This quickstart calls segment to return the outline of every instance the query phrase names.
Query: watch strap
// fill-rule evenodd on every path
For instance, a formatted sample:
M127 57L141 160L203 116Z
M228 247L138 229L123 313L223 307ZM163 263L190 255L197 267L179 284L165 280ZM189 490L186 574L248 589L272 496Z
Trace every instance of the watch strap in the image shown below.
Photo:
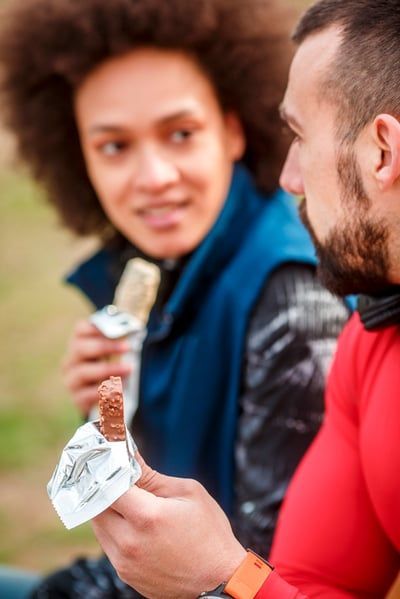
M250 550L247 550L247 556L232 576L225 586L224 591L225 593L235 599L254 599L254 598L266 580L273 570L273 566L256 554Z
M211 591L207 592L203 592L197 599L215 599L224 598L229 599L229 595L225 594L224 590L225 588L225 583L221 583L218 587Z

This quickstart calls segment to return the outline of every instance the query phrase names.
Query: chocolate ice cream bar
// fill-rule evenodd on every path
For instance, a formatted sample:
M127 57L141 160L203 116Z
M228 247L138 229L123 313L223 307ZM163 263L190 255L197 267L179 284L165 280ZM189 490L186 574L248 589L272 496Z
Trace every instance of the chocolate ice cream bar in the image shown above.
M123 408L123 401L122 382L120 377L112 377L102 382L98 389L99 399L100 431L108 441L123 441L126 439Z

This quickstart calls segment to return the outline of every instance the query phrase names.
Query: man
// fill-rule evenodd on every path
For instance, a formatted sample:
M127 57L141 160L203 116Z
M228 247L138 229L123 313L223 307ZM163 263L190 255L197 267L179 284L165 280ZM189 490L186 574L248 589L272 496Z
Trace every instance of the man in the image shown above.
M396 0L323 0L307 11L293 36L299 47L292 65L282 113L295 135L280 181L287 190L305 197L302 207L303 218L314 236L319 255L321 276L331 289L341 294L357 292L376 296L361 303L360 314L355 314L343 334L328 384L326 422L294 478L281 516L271 558L275 570L251 555L236 541L223 514L201 486L192 481L168 478L146 469L140 488L134 487L108 510L94 520L95 533L123 579L149 597L192 597L219 587L206 596L268 599L313 597L346 598L384 598L399 569L400 529L400 451L399 436L400 336L397 326L399 305L400 259L400 3Z

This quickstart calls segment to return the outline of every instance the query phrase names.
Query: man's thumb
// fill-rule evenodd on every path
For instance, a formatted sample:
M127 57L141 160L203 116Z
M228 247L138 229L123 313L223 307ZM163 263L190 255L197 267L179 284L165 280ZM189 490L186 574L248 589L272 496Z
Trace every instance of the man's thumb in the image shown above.
M135 457L139 464L141 468L142 472L141 478L137 481L136 485L141 488L158 496L157 490L160 484L159 480L163 476L151 468L144 460L140 453L137 450Z
M166 498L171 497L183 497L187 494L188 480L180 478L172 477L161 474L150 467L147 464L138 451L135 456L140 465L142 470L142 477L137 481L136 485L141 488L157 496Z

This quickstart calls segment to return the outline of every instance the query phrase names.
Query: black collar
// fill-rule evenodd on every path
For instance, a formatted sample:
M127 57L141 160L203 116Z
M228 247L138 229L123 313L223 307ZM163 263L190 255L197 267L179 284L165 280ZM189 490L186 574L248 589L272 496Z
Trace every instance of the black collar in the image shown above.
M366 330L373 331L391 326L400 324L400 286L394 286L386 290L383 295L375 296L360 295L358 299L357 308L362 322Z

